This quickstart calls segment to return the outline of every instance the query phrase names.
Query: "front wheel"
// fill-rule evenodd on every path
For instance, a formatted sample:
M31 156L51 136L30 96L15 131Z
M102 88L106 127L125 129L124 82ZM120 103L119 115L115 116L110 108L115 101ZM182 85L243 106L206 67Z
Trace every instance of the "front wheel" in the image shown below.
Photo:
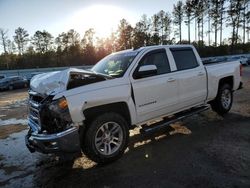
M224 84L219 88L218 93L214 101L211 102L211 105L212 109L220 115L223 115L229 112L232 106L233 100L233 94L231 86L228 84Z
M120 115L112 112L113 113L106 113L101 115L96 118L90 123L88 128L83 139L82 148L83 152L92 160L98 163L108 163L118 159L122 156L127 146L129 138L129 134L128 125L127 121Z

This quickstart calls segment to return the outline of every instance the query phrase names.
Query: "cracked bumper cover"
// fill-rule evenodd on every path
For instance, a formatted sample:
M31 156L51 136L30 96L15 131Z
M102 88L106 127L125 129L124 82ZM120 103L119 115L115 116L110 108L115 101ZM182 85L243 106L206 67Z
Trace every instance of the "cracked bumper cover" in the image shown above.
M68 153L79 152L80 150L80 143L79 138L78 127L72 127L66 130L59 133L51 134L40 134L36 131L35 131L31 128L34 128L31 122L29 122L29 125L31 129L27 135L26 136L25 140L27 148L32 152L38 151L39 152L47 154L50 153Z

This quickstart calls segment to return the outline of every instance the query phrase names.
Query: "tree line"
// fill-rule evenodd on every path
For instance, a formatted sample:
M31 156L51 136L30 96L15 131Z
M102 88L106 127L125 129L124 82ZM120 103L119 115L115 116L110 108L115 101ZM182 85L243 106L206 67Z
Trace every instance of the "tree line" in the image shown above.
M12 39L8 37L8 30L0 27L0 44L4 52L0 56L0 69L14 69L44 67L85 65L91 65L95 63L106 55L116 51L133 48L138 48L144 46L164 44L193 44L198 50L202 57L221 55L226 55L234 53L248 53L250 49L249 37L250 33L250 21L249 0L209 0L205 1L199 0L187 0L179 1L173 5L172 13L162 10L150 17L144 14L137 23L133 27L126 19L122 19L119 24L116 32L112 32L108 38L96 38L94 29L90 28L82 35L73 29L62 33L55 37L46 30L40 31L36 31L34 35L30 36L27 30L21 27L17 28ZM229 36L224 34L225 27L231 31ZM183 39L183 32L187 30L187 38Z

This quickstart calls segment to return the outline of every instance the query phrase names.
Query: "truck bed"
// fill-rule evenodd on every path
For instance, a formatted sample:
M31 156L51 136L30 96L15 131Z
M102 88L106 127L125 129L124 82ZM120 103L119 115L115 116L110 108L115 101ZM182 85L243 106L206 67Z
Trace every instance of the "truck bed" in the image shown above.
M235 77L235 75L238 75L240 71L240 62L238 61L227 62L223 61L225 62L214 63L206 64L204 66L207 72L207 76L208 84L207 82L208 92L207 101L209 101L215 98L217 94L218 86L219 85L218 81L226 77L231 77L233 80L233 90L237 90L240 84L240 77Z

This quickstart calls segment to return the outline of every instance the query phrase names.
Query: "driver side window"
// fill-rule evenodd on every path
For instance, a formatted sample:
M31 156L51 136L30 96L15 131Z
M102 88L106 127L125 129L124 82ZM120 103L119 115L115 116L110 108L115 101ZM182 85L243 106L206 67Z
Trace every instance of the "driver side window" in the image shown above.
M168 59L165 50L155 50L157 51L150 52L144 56L140 63L139 64L140 66L147 65L155 65L157 68L157 75L163 74L171 72L171 71Z

